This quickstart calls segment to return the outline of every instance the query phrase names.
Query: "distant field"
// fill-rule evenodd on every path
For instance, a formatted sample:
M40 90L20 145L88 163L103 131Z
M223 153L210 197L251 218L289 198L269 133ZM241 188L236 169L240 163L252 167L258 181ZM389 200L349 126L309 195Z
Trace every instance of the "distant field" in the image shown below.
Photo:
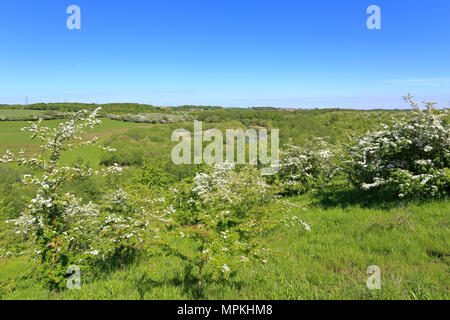
M29 125L29 121L5 121L0 123L0 155L3 155L6 150L16 152L22 149L27 153L39 152L38 148L40 144L38 140L31 140L29 132L22 132L20 129ZM143 124L128 122L117 121L108 119L103 119L103 123L90 131L89 135L96 135L101 139L108 136L126 131L128 128L143 127L150 127L152 124ZM64 163L69 164L81 158L86 162L88 162L92 167L97 168L102 151L95 146L88 146L81 149L79 149L66 153L64 157ZM44 122L46 126L55 127L64 120L48 120ZM0 110L1 111L33 111L31 110Z
M5 117L22 118L28 118L33 116L45 112L41 110L29 110L9 109L0 109L0 117Z

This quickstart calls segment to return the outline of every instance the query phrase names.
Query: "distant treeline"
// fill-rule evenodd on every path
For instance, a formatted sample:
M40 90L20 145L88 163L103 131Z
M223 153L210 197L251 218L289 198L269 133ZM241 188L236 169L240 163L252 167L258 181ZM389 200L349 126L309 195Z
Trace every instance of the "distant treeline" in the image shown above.
M64 112L74 112L85 109L88 110L93 110L100 107L105 114L135 114L162 113L160 112L169 113L180 111L203 111L220 109L223 107L217 106L207 106L185 105L174 107L155 106L147 104L131 103L117 103L99 104L91 103L93 104L81 103L34 103L36 104L22 105L14 105L0 104L0 109L19 109L55 111Z
M18 109L41 110L51 111L68 112L74 112L85 109L88 110L93 110L101 106L103 112L106 113L122 114L131 113L151 113L164 111L166 109L163 107L156 107L152 105L141 104L133 103L122 103L100 104L72 103L35 103L37 104L21 105L0 105L0 108L5 109Z
M147 104L131 103L117 103L99 104L91 103L93 104L83 103L34 103L36 104L22 105L16 105L0 104L0 109L40 110L66 112L74 112L85 109L88 110L93 110L101 106L103 113L124 114L155 113L167 112L168 113L180 111L196 112L201 111L219 111L224 109L228 110L243 111L241 110L258 111L275 111L284 110L274 107L261 107L239 108L225 108L221 106L186 105L176 106L177 107L167 106L156 106ZM294 109L287 109L291 111Z

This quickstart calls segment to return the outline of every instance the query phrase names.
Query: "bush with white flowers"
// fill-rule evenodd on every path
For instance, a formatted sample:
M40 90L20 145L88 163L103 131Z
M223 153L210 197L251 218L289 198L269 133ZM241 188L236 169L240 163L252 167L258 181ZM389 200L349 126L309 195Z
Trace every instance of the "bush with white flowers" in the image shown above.
M78 264L88 266L98 261L119 262L121 266L126 258L135 253L136 249L145 249L145 246L149 245L148 241L158 236L158 229L150 226L150 222L154 220L145 210L135 204L124 190L119 189L109 195L105 196L102 202L98 205L91 203L82 205L81 200L73 197L66 209L64 214L68 223L64 242L66 251L71 253L72 260Z
M172 219L172 229L180 238L189 243L189 248L194 248L194 254L183 258L198 268L200 290L205 273L209 274L212 279L222 278L227 279L239 264L255 260L265 263L267 250L261 246L261 235L284 222L273 218L266 210L267 205L277 201L274 188L268 184L258 170L250 166L236 170L235 164L228 162L218 164L202 173L198 173L192 184L182 184L173 190L169 200L172 205L172 211L169 215ZM296 217L289 222L303 225L309 231L309 226Z
M396 120L391 125L383 125L381 130L367 132L364 136L357 140L356 144L349 149L350 158L346 163L351 180L365 190L380 188L391 190L401 197L424 197L445 196L449 194L450 182L448 170L450 162L450 132L449 127L444 118L448 114L444 111L435 110L435 103L425 103L426 109L422 110L410 95L403 98L409 102L413 110L403 118Z
M64 184L80 177L88 177L94 175L107 175L120 172L121 168L116 165L96 171L86 167L73 167L61 166L59 162L64 152L79 147L96 143L96 138L84 140L82 135L86 130L101 122L96 116L100 108L90 113L86 110L77 112L71 119L55 128L44 127L41 120L22 130L32 131L32 138L40 139L42 152L28 158L22 150L17 156L7 151L5 155L0 159L0 163L17 163L31 168L35 174L23 176L23 183L36 186L36 196L18 218L9 222L14 224L17 232L28 235L35 239L37 258L41 268L43 281L52 289L57 289L64 285L66 277L67 266L71 263L76 263L84 259L79 255L90 256L104 256L112 252L114 248L122 248L127 245L124 241L136 237L133 228L142 223L131 218L118 216L123 214L127 204L123 202L123 193L115 194L108 202L108 208L99 208L93 204L81 205L80 200L68 193L64 193L62 188ZM112 241L117 241L119 245L113 245Z
M338 148L330 144L321 138L316 138L307 145L302 146L286 145L282 152L282 156L279 162L279 168L277 174L269 178L269 180L274 180L282 189L285 193L298 194L304 193L316 188L323 188L339 171L339 167L337 163Z

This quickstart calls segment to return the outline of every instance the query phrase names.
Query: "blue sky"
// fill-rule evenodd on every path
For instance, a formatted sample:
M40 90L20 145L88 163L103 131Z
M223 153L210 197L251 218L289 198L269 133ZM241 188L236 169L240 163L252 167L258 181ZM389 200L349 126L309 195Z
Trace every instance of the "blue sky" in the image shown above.
M26 95L30 102L135 102L162 105L194 104L232 106L331 107L385 108L406 107L400 97L410 92L420 100L438 101L442 107L450 107L450 0L397 0L393 1L337 0L126 0L0 0L0 103L24 103ZM66 8L73 3L81 7L81 30L69 30L66 26ZM381 8L381 30L368 30L366 8L373 3Z

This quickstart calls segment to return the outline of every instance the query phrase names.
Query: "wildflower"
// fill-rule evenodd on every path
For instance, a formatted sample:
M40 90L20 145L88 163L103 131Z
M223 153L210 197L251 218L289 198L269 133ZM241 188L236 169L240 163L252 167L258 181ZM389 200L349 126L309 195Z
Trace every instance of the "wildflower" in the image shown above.
M226 264L222 266L222 272L225 273L229 273L231 270Z

